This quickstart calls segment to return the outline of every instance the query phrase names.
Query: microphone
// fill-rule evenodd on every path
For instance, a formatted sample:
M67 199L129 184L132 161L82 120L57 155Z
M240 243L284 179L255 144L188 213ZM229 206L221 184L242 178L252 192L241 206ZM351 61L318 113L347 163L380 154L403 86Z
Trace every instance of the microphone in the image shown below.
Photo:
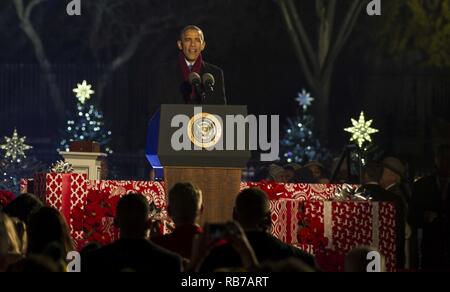
M201 83L201 79L199 74L195 72L191 72L189 75L188 80L189 78L189 83L194 87L197 94L201 99L203 101L205 98L205 94L202 88Z
M213 75L209 73L205 73L203 76L203 86L211 92L215 91L214 90L215 80Z

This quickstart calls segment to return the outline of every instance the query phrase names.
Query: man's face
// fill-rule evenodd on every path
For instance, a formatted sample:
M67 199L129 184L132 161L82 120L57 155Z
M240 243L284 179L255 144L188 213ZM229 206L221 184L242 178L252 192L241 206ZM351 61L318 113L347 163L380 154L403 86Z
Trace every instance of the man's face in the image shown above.
M310 165L308 168L310 169L312 173L314 178L320 178L322 177L322 173L321 168L315 165Z
M183 53L186 59L190 62L195 62L201 53L205 49L206 43L205 45L204 37L202 32L194 29L192 29L184 32L182 39L177 42L179 48Z
M380 184L383 188L387 189L386 188L395 183L396 183L400 182L401 178L394 172L387 168L384 168L383 174L381 180L380 179Z

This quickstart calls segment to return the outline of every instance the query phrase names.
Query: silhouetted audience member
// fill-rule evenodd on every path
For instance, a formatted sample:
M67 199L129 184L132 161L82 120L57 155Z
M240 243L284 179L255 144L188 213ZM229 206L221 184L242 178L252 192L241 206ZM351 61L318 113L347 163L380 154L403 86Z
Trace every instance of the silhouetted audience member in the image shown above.
M115 223L120 230L120 240L94 251L86 254L84 259L82 259L82 271L93 272L122 272L126 271L143 272L155 272L164 273L181 271L181 258L177 255L162 248L147 240L147 234L150 226L149 213L149 204L145 197L139 194L130 194L121 198L117 205Z
M294 164L288 164L283 166L284 170L284 178L285 182L289 182L288 183L292 182L295 176L295 173L297 169L301 168L301 166Z
M175 229L171 234L154 238L152 241L158 245L178 254L187 259L191 259L192 245L194 236L203 232L202 228L199 225L200 218L203 212L202 195L201 190L189 183L176 183L169 192L168 199L168 212L175 224Z
M332 172L331 176L335 175L335 177L331 177L332 183L336 183L340 184L345 183L350 183L351 177L349 170L348 161L345 157L340 165L339 164L341 157L337 157L333 159L331 170Z
M317 270L306 264L302 261L296 258L289 258L284 260L273 262L267 262L263 265L261 266L259 271L262 272L273 273L273 272L277 273L280 272L285 273L285 272L289 273L308 272L317 272Z
M309 168L303 167L297 170L296 170L295 174L292 180L293 183L316 183L316 180L314 179L312 171Z
M382 176L380 180L380 185L385 189L396 194L401 197L404 202L405 206L405 210L407 211L411 195L408 190L404 185L404 181L406 178L406 169L403 163L399 159L392 157L388 157L382 160L382 164L384 168Z
M379 272L386 272L386 268L385 259L376 249L369 247L356 247L347 253L345 259L344 268L345 272L349 272L356 273L354 272L363 273L370 271L374 271L375 266L379 264ZM372 252L378 252L379 258L368 255ZM379 259L379 263L373 262L378 260ZM374 264L372 267L371 263Z
M280 166L275 164L273 164L269 166L268 172L268 176L267 180L271 182L275 182L280 183L285 182L285 173L283 167Z
M56 209L49 207L43 207L31 215L29 220L28 233L29 240L28 249L28 255L44 255L56 244L61 248L60 255L64 261L67 253L74 250L74 248L67 224L61 213Z
M30 215L38 210L44 206L44 205L35 195L26 193L19 196L6 207L5 206L5 211L9 216L17 218L24 222L28 226Z
M225 266L215 269L216 272L254 272L260 270L260 264L250 243L243 229L237 221L235 221L222 224L212 224L206 223L204 228L206 232L196 235L194 239L192 257L187 268L187 272L197 272L201 269L205 259L209 257L211 252L216 248L225 244L235 252L240 258L242 265L234 266Z
M398 195L396 193L385 190L379 183L382 177L384 170L384 165L374 162L370 162L363 168L363 180L364 184L361 189L365 195L374 201L387 202L393 202L396 210L396 261L398 269L403 269L405 265L405 240L406 218L406 207L402 198Z
M255 182L260 182L266 180L269 176L269 170L268 166L263 166L256 170L255 176L253 180Z
M326 176L326 172L324 166L320 163L316 161L311 161L305 165L305 168L307 168L310 170L311 170L314 180L317 183L326 184L330 183L330 181Z
M243 191L237 196L233 213L233 217L242 227L254 251L259 262L263 263L266 261L277 261L293 257L298 258L311 267L315 267L315 262L314 257L301 250L286 244L269 233L271 226L271 215L268 196L265 192L257 188L250 188ZM225 245L215 248L203 263L201 271L212 271L222 267L242 267L243 265L240 256L229 245Z
M411 202L411 208L410 219L416 234L418 229L423 229L422 245L417 247L421 252L421 267L428 270L450 270L450 175L450 145L442 145L437 150L435 157L436 172L431 175L418 180L413 186L413 194Z

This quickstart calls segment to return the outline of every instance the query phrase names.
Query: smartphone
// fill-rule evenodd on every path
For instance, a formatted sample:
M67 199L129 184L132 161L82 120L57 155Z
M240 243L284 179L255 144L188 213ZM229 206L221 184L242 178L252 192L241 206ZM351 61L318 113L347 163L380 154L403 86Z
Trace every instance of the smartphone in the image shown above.
M227 232L227 228L228 230L227 224L208 224L206 225L205 226L205 233L211 241L212 240L217 240L222 239L226 237L228 233Z

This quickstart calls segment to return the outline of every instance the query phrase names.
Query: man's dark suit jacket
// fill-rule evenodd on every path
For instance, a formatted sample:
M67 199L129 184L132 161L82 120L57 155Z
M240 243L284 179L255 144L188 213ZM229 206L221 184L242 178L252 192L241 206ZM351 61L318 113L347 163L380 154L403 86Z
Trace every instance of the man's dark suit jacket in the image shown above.
M422 257L422 268L428 270L448 270L450 266L450 188L448 189L446 201L442 196L444 189L436 174L422 178L413 184L413 193L411 202L410 219L414 231L420 228L424 231L420 248Z
M162 104L183 104L187 103L194 104L199 104L202 102L194 97L192 101L186 101L184 96L189 94L192 90L192 87L187 80L185 82L178 60L158 66L152 73L152 84L150 101L150 114L153 114L156 109ZM204 73L209 73L214 76L215 82L214 91L212 92L207 91L206 99L203 104L209 104L222 105L226 104L226 100L224 80L224 75L222 70L216 66L205 62L200 75L202 77Z
M124 271L145 272L170 273L182 272L182 265L181 258L177 255L150 242L144 239L121 239L113 243L97 250L86 253L83 257L82 264L82 271L89 272L120 272Z

